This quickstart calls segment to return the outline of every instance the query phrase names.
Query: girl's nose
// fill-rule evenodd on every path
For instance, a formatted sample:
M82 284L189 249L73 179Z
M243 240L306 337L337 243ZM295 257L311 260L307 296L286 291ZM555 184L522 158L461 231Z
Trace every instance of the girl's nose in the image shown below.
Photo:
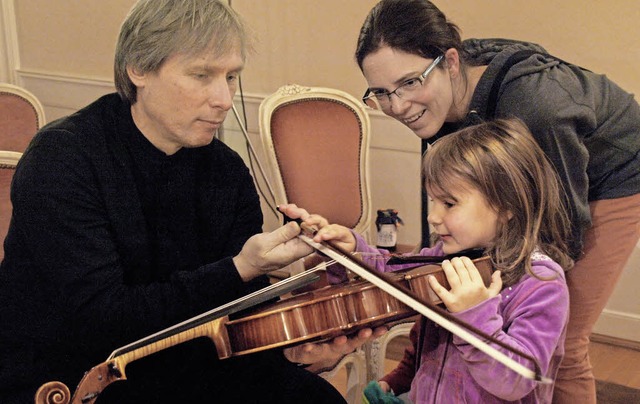
M431 203L430 203L428 207L428 214L427 219L428 223L435 226L435 225L440 224L442 220L442 216L440 210L435 204Z

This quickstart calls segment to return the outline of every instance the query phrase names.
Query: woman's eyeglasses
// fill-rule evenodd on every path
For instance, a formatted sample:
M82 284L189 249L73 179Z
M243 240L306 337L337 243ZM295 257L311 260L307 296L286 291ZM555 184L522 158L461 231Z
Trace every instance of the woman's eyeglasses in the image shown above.
M374 109L383 110L389 110L391 105L391 97L394 93L398 97L408 100L415 96L418 89L421 88L428 75L433 71L438 64L444 57L441 55L436 58L433 61L422 74L417 77L411 78L405 81L394 90L390 92L383 89L374 89L376 90L367 89L361 100L368 106Z

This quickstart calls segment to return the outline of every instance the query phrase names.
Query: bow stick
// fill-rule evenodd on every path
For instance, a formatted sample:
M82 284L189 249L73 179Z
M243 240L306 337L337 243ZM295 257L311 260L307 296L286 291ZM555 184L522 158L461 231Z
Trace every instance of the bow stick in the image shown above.
M313 229L303 224L301 226L304 232L298 235L300 239L321 253L331 258L362 278L376 286L424 316L451 332L512 370L526 378L545 383L552 383L552 380L542 375L538 364L535 359L495 339L489 335L452 316L444 310L424 300L405 287L394 282L387 274L375 271L359 259L337 247L326 242L316 242L304 233L313 233ZM495 343L517 355L529 360L533 365L533 370L526 367L504 354L474 335L470 331L485 339Z

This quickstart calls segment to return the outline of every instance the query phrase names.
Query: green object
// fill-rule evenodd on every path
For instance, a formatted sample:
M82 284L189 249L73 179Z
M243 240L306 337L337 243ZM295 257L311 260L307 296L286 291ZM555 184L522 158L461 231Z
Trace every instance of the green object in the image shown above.
M374 380L369 383L364 390L362 404L403 404L403 401L396 397L393 392L383 392L378 382Z

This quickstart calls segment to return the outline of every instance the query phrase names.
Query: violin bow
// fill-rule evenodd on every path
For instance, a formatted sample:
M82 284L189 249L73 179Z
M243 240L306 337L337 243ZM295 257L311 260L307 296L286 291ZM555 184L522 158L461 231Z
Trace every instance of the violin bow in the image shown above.
M387 274L373 270L364 262L336 246L326 242L316 242L305 233L313 233L313 229L302 224L303 232L298 237L313 248L339 263L357 275L376 286L442 327L446 329L512 370L526 378L545 383L552 383L552 380L542 375L539 365L534 358L513 348L459 319L442 309L431 303L426 301L407 288L394 282ZM478 336L492 342L529 361L533 364L533 370L519 363L479 338Z

